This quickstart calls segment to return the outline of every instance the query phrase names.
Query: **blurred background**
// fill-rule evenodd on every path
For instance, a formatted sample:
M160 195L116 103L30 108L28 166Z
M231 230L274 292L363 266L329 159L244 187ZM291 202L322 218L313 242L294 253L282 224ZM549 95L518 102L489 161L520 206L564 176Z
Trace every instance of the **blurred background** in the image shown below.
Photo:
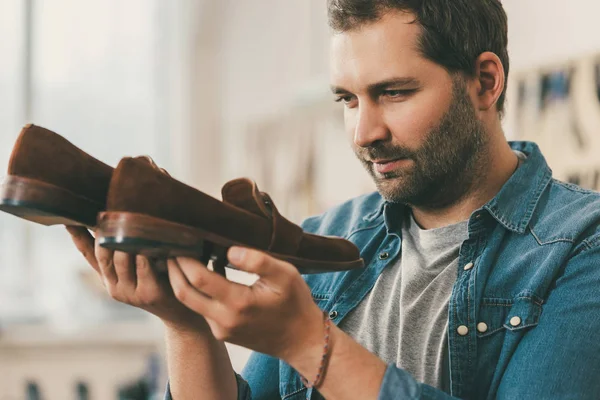
M81 148L114 167L122 156L147 154L177 178L218 198L224 182L244 175L257 181L260 188L270 193L284 215L296 222L356 195L375 189L353 155L343 132L342 106L333 102L328 87L328 30L324 0L0 0L0 166L6 166L12 146L22 126L29 121L59 133ZM161 398L166 380L161 324L155 318L109 299L62 227L40 228L3 213L0 217L0 400L138 399ZM509 51L511 59L507 113L504 123L508 138L538 141L557 177L597 191L600 186L600 34L597 25L600 3L590 0L504 0L509 19ZM242 370L248 351L229 345L235 370ZM242 282L250 278L229 272L231 278Z

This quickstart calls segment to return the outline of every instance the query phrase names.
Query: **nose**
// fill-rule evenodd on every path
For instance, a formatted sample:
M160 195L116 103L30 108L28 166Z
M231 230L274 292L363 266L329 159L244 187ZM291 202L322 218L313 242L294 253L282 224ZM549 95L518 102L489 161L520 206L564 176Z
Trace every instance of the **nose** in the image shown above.
M359 106L355 117L356 119L355 124L353 141L356 146L364 148L369 147L379 141L384 141L389 139L389 131L382 117L380 109L374 104L369 104L365 102Z

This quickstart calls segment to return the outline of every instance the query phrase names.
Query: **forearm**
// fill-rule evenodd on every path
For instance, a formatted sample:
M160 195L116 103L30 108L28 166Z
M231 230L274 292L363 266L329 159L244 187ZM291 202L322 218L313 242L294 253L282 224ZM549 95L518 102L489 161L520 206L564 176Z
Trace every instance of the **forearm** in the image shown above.
M377 400L387 365L380 359L371 353L338 328L332 325L330 336L330 348L329 361L322 384L318 389L321 394L329 400L350 400L354 399ZM312 342L303 354L295 360L288 360L289 364L310 381L314 380L320 361L323 349L323 336L321 332Z
M237 399L237 385L235 375L224 343L216 340L207 328L207 333L182 332L167 326L166 336L167 360L172 400L196 400L200 399L233 400Z

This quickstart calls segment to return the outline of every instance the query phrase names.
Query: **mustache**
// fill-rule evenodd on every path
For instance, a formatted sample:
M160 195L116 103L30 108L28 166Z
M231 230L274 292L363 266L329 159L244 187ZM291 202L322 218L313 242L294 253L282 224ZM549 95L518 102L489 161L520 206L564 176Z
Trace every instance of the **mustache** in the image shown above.
M379 145L377 146L372 146L365 148L357 149L356 154L364 161L371 162L374 160L379 160L386 159L384 160L397 159L413 159L415 156L415 152L409 149L399 146Z

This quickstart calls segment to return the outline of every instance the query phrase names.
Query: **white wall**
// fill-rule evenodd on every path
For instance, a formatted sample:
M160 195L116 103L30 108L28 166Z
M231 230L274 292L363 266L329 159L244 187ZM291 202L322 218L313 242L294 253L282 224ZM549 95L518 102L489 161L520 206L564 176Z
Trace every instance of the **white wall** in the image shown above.
M600 13L600 2L592 0L571 0L567 2L559 0L504 0L503 4L508 15L509 27L509 49L512 67L516 71L544 65L550 63L559 63L565 60L592 53L600 52L600 32L598 20Z
M234 178L243 172L238 151L245 150L236 145L249 123L263 116L268 116L289 106L306 84L316 79L327 82L328 40L325 8L322 1L309 0L297 1L263 0L250 1L224 0L223 21L220 46L221 78L220 99L223 135L225 143L223 155L225 162L225 179Z

